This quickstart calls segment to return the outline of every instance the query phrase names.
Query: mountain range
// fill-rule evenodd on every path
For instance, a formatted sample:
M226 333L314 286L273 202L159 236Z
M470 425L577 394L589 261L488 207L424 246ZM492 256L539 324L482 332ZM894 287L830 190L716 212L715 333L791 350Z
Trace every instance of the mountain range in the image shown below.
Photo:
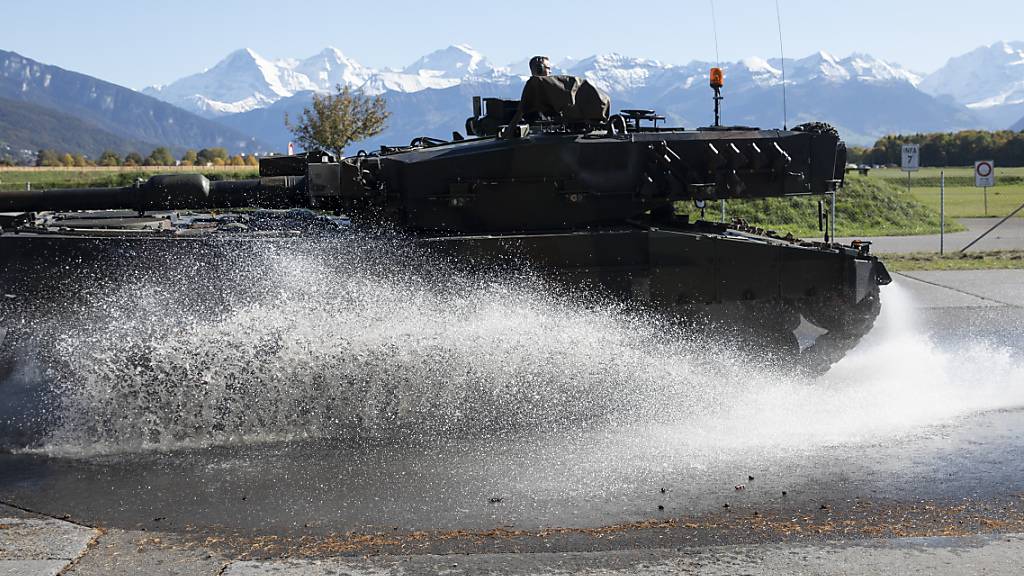
M1024 44L999 42L951 59L943 68L926 76L862 53L839 58L824 51L794 60L751 58L723 64L727 80L723 116L727 123L772 127L819 119L836 125L849 143L868 144L892 132L949 131L972 128L1006 129L1024 114ZM515 97L527 74L526 61L499 67L467 45L455 45L429 53L402 69L374 69L362 65L332 46L306 59L267 60L250 49L236 50L212 68L164 86L146 88L143 92L264 140L279 143L290 137L282 122L284 113L297 114L310 103L312 93L330 91L339 83L386 96L393 116L385 133L362 144L370 149L380 143L400 144L422 134L445 135L461 127L470 110L469 99L472 95ZM681 65L616 54L607 54L556 62L554 71L588 78L611 94L615 108L654 108L667 116L671 124L694 126L710 123L712 108L705 75L713 63L696 61ZM786 118L782 93L785 73Z
M222 146L238 151L264 150L269 147L245 134L162 101L93 77L35 61L15 53L0 50L0 146L13 150L46 148L85 153L95 158L106 148L122 153L132 150L146 153L156 146L167 146L179 152L187 148Z
M919 86L926 93L936 96L947 96L966 106L988 126L1005 128L1019 120L1024 123L1024 42L998 42L988 46L980 47L965 54L950 59L945 66L923 79Z
M0 150L13 146L69 148L95 155L101 148L145 150L147 146L166 145L175 149L225 146L233 152L283 150L291 136L283 122L284 115L298 116L315 94L331 91L340 84L385 96L392 116L384 133L357 145L370 150L381 144L402 144L420 135L443 137L463 128L474 95L516 98L528 73L527 59L501 67L467 45L454 45L426 54L405 67L376 69L363 65L331 46L306 59L266 59L250 49L235 50L211 68L162 86L151 86L139 92L0 50ZM815 120L833 123L850 144L869 145L884 134L981 129L1024 129L1024 42L998 42L955 57L938 70L926 76L863 53L839 58L823 51L798 59L750 58L721 64L726 74L722 120L728 124L777 127ZM555 72L585 77L611 94L614 109L651 108L668 117L669 124L693 127L710 124L713 108L706 75L713 63L696 61L680 65L618 54L601 54L579 59L566 58L555 62Z

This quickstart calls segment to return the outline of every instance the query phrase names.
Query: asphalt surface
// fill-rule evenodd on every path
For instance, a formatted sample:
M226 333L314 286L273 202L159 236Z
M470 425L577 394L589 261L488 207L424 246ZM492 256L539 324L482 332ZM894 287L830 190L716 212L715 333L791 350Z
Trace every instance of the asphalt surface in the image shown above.
M891 253L940 252L940 235L870 237L872 252L880 254ZM1008 220L971 247L970 251L1015 250L1024 249L1024 217L1015 217ZM944 248L947 253L958 251L969 244L998 223L1001 218L962 218L957 220L966 227L966 231L945 234ZM856 238L839 238L838 242L848 243Z
M1020 360L1024 344L1024 270L906 273L883 293L883 318L865 342L818 382L785 381L758 390L735 383L737 394L694 399L685 423L635 420L577 429L528 429L435 437L403 436L277 442L78 457L57 457L39 453L0 453L0 554L0 573L127 574L198 574L637 573L880 573L1017 573L1024 532L1024 374Z

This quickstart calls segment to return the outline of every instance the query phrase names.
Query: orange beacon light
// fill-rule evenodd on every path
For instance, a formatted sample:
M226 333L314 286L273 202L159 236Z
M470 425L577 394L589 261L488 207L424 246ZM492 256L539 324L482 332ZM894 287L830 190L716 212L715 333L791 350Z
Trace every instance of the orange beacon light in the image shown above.
M724 74L722 69L717 67L710 68L710 87L715 88L722 88L724 85Z

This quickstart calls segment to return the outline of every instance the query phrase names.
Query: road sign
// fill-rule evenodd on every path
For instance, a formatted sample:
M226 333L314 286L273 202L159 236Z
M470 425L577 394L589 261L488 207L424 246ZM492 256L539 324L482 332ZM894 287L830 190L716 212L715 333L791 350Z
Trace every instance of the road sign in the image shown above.
M975 161L975 186L985 188L995 186L995 176L994 161L989 160Z
M902 144L901 156L902 162L901 161L902 170L909 172L919 170L919 144Z

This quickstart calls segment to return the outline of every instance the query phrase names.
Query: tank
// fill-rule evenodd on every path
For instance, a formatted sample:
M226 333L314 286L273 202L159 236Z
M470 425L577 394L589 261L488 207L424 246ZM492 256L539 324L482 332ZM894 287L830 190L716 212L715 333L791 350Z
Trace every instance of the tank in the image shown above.
M892 281L883 264L869 253L869 244L841 245L827 238L809 241L736 222L716 222L677 214L678 203L710 204L720 200L832 194L843 186L846 148L836 131L823 123L804 124L788 130L718 125L716 88L716 124L702 128L669 127L654 110L626 110L613 114L608 96L588 83L572 77L531 77L520 100L473 98L473 116L450 139L416 138L411 143L338 158L321 151L260 159L258 179L213 181L199 174L160 174L126 187L32 190L0 193L0 261L1 293L30 294L40 289L40 278L59 263L101 260L114 252L159 260L172 268L175 251L193 251L223 235L267 243L275 230L345 234L354 227L392 229L429 251L485 268L520 263L557 282L593 291L671 316L697 330L717 331L810 371L825 371L868 332L880 310L879 287ZM10 351L19 312L10 299L0 311L2 349ZM802 344L794 331L806 322L821 333L811 344ZM182 225L182 209L218 211L205 219L194 215Z

